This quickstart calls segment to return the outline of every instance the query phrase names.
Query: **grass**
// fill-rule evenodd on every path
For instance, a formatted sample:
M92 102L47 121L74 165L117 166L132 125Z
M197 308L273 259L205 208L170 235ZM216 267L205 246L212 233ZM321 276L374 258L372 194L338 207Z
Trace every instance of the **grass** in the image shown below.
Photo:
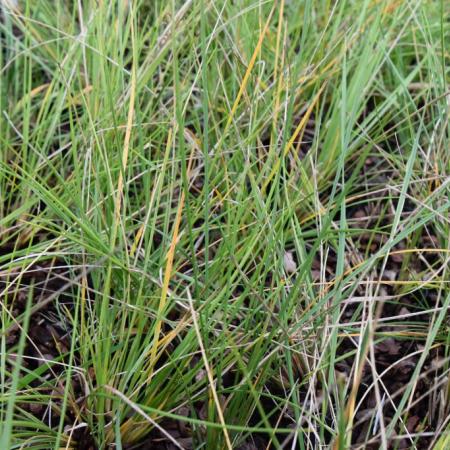
M449 6L444 0L304 0L245 0L19 1L17 6L3 0L0 27L0 171L1 427L0 448L67 449L98 448L300 448L448 448L449 435L449 231ZM394 383L398 366L408 373L400 387ZM404 361L414 361L407 371Z

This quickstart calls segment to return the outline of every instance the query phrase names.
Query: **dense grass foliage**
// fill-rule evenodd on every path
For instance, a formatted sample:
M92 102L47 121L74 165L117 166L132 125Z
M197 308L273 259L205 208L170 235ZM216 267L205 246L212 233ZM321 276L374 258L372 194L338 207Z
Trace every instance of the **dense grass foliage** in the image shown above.
M168 448L339 448L448 448L450 411L450 341L448 337L450 230L449 70L450 10L445 0L127 0L19 0L17 5L3 0L0 27L0 293L2 326L0 363L1 449Z

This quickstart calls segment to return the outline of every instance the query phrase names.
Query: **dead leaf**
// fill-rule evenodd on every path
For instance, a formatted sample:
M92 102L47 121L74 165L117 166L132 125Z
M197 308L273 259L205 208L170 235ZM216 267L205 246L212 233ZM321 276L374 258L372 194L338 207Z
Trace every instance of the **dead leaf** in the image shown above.
M284 256L284 268L286 272L286 273L290 274L295 273L297 269L297 265L293 257L292 252L285 251Z

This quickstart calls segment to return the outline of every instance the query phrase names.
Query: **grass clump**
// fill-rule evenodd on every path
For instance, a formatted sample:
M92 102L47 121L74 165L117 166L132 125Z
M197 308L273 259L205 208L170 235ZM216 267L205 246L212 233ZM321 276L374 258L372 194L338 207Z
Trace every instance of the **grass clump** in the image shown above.
M449 254L449 8L444 0L359 1L216 0L182 1L18 1L3 1L0 28L0 284L2 327L1 341L1 448L121 448L339 448L447 448L449 416L448 262Z

